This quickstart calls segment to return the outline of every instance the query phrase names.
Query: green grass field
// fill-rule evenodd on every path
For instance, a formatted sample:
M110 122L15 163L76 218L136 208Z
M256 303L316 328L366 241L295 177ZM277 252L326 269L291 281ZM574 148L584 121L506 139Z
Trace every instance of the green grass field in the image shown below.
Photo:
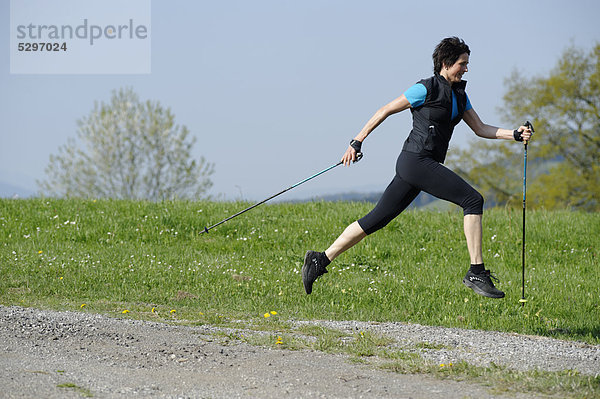
M449 212L409 211L340 257L329 268L329 273L316 282L312 296L304 293L300 271L306 249L324 250L348 224L366 213L373 205L361 203L316 203L264 205L212 230L209 234L198 235L205 225L211 225L249 205L244 203L184 202L155 203L126 201L33 199L29 200L0 200L0 304L71 310L116 313L128 312L127 318L161 315L165 318L198 322L257 319L274 310L281 319L329 319L415 322L422 324L504 331L557 337L594 343L600 343L600 276L598 272L598 250L600 246L600 213L528 211L526 291L527 305L521 307L521 211L491 210L484 215L484 256L486 264L500 279L499 288L506 292L506 298L497 300L479 297L461 284L469 263L462 227L462 214L457 210Z

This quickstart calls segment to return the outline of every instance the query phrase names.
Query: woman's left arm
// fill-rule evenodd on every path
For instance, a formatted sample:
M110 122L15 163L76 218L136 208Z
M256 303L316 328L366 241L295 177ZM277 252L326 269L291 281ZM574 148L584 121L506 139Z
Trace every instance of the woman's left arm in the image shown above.
M500 128L483 123L473 108L471 108L463 114L463 119L474 132L478 136L489 139L500 139L515 140L514 134L514 130L504 129ZM524 141L529 141L531 134L531 130L525 126L521 126L517 129L520 133Z

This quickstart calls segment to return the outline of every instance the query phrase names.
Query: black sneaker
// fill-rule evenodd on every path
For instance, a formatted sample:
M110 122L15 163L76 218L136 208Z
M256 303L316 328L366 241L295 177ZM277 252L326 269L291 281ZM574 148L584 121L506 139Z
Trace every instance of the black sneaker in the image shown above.
M496 277L491 274L489 270L484 270L482 273L476 274L469 270L463 280L463 283L468 287L472 289L476 293L480 295L492 298L502 298L506 295L494 286L492 279L493 279L497 282L499 281Z
M302 277L305 290L307 294L311 294L312 290L312 286L315 280L320 276L327 272L325 262L326 264L326 259L323 259L325 254L318 252L309 250L306 253L302 270Z

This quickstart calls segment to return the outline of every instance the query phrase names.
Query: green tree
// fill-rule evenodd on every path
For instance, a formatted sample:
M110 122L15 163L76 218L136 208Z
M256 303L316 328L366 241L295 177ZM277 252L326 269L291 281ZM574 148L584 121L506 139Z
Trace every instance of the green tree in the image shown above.
M520 158L516 151L521 148L514 143L502 142L491 142L486 140L478 139L471 143L467 149L460 149L454 148L449 151L447 162L451 168L475 186L483 194L487 204L516 206L522 202L522 152Z
M132 89L122 89L113 92L109 103L96 103L91 113L78 121L77 140L70 138L66 144L60 147L57 155L51 155L46 171L47 179L37 182L44 193L53 196L162 200L179 198L194 199L203 196L212 185L210 176L214 171L214 166L202 157L198 162L192 158L192 148L196 140L185 126L176 125L170 109L165 109L157 102L141 102Z
M551 209L564 207L593 211L600 210L600 112L600 44L596 44L589 53L572 46L563 52L556 65L547 76L528 78L516 71L506 80L507 90L504 96L503 119L516 127L529 119L534 123L536 133L529 147L528 176L528 197L532 205ZM522 151L516 152L514 146L499 145L491 142L480 142L467 149L452 154L451 161L473 182L478 186L498 204L515 203L521 197L519 188L522 183Z

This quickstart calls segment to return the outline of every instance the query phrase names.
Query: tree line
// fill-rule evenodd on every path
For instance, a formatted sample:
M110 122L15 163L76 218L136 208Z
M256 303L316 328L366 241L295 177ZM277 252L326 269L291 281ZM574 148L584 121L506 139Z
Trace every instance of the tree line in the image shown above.
M182 199L198 199L206 196L212 184L210 176L214 173L214 165L202 157L195 159L192 152L196 139L185 126L177 125L171 111L157 102L141 101L131 88L114 91L109 103L97 103L89 115L78 120L76 139L70 139L49 159L45 180L38 182L44 194L53 196L159 200ZM516 71L505 79L506 91L500 111L505 122L517 127L527 119L533 122L536 132L530 147L531 174L528 183L528 206L550 209L566 208L590 211L600 211L600 76L600 42L588 52L572 46L564 51L553 68L544 76L527 77ZM465 149L454 150L449 154L448 163L482 192L488 202L500 206L521 206L523 154L512 145L493 143L477 139Z

